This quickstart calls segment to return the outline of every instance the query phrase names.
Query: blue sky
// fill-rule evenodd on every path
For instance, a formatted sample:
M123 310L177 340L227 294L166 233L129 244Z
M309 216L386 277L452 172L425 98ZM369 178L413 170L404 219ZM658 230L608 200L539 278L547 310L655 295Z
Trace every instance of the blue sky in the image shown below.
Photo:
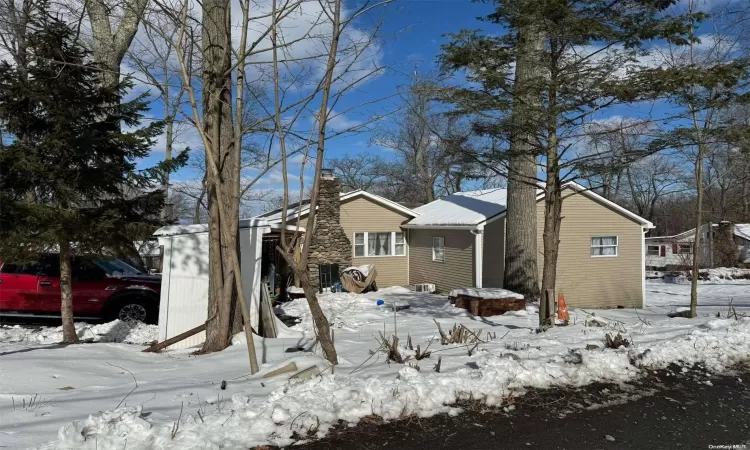
M382 10L384 24L380 34L384 37L378 50L378 58L387 69L383 74L347 93L335 111L343 111L362 103L391 96L407 83L415 71L426 72L437 72L436 58L440 51L440 46L450 39L444 35L468 28L481 28L492 33L500 32L496 25L477 20L478 16L484 16L492 10L492 4L465 0L398 0ZM371 145L369 132L333 138L327 142L326 152L327 158L366 152L380 155L388 158L393 157L392 151ZM396 99L391 99L376 105L358 109L339 118L339 126L366 121L373 114L380 114L393 108ZM664 114L669 111L667 105L641 105L613 108L603 112L601 118L612 116L641 116L648 113ZM258 183L257 188L263 190L278 190L282 187L280 170L275 170ZM199 180L201 174L187 166L173 176L173 180ZM141 161L140 166L147 167L163 158L163 152L156 148L150 157ZM290 188L296 191L298 187L299 165L294 163L288 171L292 179ZM365 30L379 19L379 14L364 18L357 26ZM194 134L184 144L193 145L193 150L199 150ZM160 107L156 104L150 112L156 116L161 114ZM258 213L265 208L261 205L253 205L254 213ZM720 2L725 0L709 0L713 2Z

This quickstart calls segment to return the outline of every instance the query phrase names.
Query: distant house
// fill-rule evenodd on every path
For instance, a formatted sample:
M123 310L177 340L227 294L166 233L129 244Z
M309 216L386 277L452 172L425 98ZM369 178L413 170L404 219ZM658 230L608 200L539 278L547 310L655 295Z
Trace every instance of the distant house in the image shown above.
M692 265L695 228L670 236L656 236L646 238L647 251L646 264L647 269L652 270L677 269ZM733 237L739 252L739 264L750 264L750 224L733 224ZM707 223L701 226L701 250L700 261L701 267L711 267L711 256L712 240L721 224L711 223L712 233L708 233L709 224Z
M654 227L650 222L585 188L575 183L564 184L557 282L557 291L564 293L568 305L584 307L642 307L644 296L644 265L645 249L644 232ZM457 193L435 201L414 210L419 215L403 226L408 229L409 255L409 284L434 283L442 293L461 287L503 287L505 248L505 222L507 192L504 188ZM540 190L537 199L538 267L541 279L542 262L544 211L543 195Z

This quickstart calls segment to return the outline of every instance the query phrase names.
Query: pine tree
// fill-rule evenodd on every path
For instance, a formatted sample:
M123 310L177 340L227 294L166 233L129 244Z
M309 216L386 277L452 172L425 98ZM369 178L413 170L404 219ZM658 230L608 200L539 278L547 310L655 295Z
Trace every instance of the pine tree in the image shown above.
M634 87L644 80L633 78L649 41L660 40L678 45L689 43L689 24L685 16L664 14L664 10L676 2L669 0L518 0L495 2L495 10L485 20L503 26L505 34L497 36L485 35L477 31L464 31L454 36L454 40L443 48L442 65L448 71L465 70L469 79L479 87L457 88L449 99L458 106L458 112L475 117L474 128L477 133L510 144L506 149L493 147L476 156L490 167L508 165L509 181L516 175L516 160L523 157L541 161L537 169L544 172L543 178L524 170L524 182L532 189L543 188L545 198L543 244L542 292L555 289L561 216L563 182L573 179L585 169L591 169L590 162L576 157L571 150L585 135L585 126L612 105L638 101L663 90L653 85ZM530 290L519 277L531 278L527 270L511 270L519 266L508 267L508 261L528 253L528 248L516 248L506 244L505 287L520 286L526 295ZM536 234L536 222L524 221L514 224ZM518 67L523 63L526 72L534 74L520 82ZM543 45L533 45L525 41L541 33ZM510 231L511 187L509 182L508 228ZM550 319L540 314L540 325L546 325ZM536 215L535 203L524 207ZM645 155L627 155L626 162ZM528 55L529 50L538 54L531 59ZM529 20L534 25L529 36ZM516 114L523 103L522 114Z
M101 252L127 244L132 246L134 236L151 234L161 224L160 215L165 199L159 185L163 174L185 163L188 154L184 151L174 162L139 171L135 162L149 154L150 149L162 129L162 124L157 122L138 128L147 105L143 97L122 104L118 102L131 85L126 81L113 88L102 83L101 70L92 62L89 52L78 43L74 29L48 13L46 5L42 2L33 18L26 35L28 64L25 71L6 62L0 63L0 124L8 137L0 148L0 252L4 261L33 261L39 252L59 250L64 343L77 342L73 321L71 279L71 254Z

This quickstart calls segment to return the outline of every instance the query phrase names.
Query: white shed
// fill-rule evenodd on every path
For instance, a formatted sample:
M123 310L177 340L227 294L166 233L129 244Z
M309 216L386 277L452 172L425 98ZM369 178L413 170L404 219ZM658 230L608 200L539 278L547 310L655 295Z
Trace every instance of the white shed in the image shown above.
M209 283L209 250L208 225L204 224L194 225L174 225L161 228L155 234L163 251L162 282L158 323L160 342L201 325L207 318ZM279 224L271 224L265 219L250 218L240 220L239 227L240 251L240 260L245 298L247 299L253 328L257 329L259 316L261 277L262 243L263 235L282 229ZM186 348L201 344L205 339L205 333L202 332L173 345L169 348ZM287 226L291 231L297 227Z

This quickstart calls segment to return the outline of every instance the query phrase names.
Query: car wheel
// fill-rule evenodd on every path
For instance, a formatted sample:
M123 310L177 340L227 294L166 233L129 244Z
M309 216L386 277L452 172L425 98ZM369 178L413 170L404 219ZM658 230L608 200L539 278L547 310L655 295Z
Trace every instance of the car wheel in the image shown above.
M111 320L118 319L124 322L131 322L138 321L150 324L155 324L157 320L157 315L154 307L147 302L137 297L130 297L119 300L113 309L112 313L108 319Z

